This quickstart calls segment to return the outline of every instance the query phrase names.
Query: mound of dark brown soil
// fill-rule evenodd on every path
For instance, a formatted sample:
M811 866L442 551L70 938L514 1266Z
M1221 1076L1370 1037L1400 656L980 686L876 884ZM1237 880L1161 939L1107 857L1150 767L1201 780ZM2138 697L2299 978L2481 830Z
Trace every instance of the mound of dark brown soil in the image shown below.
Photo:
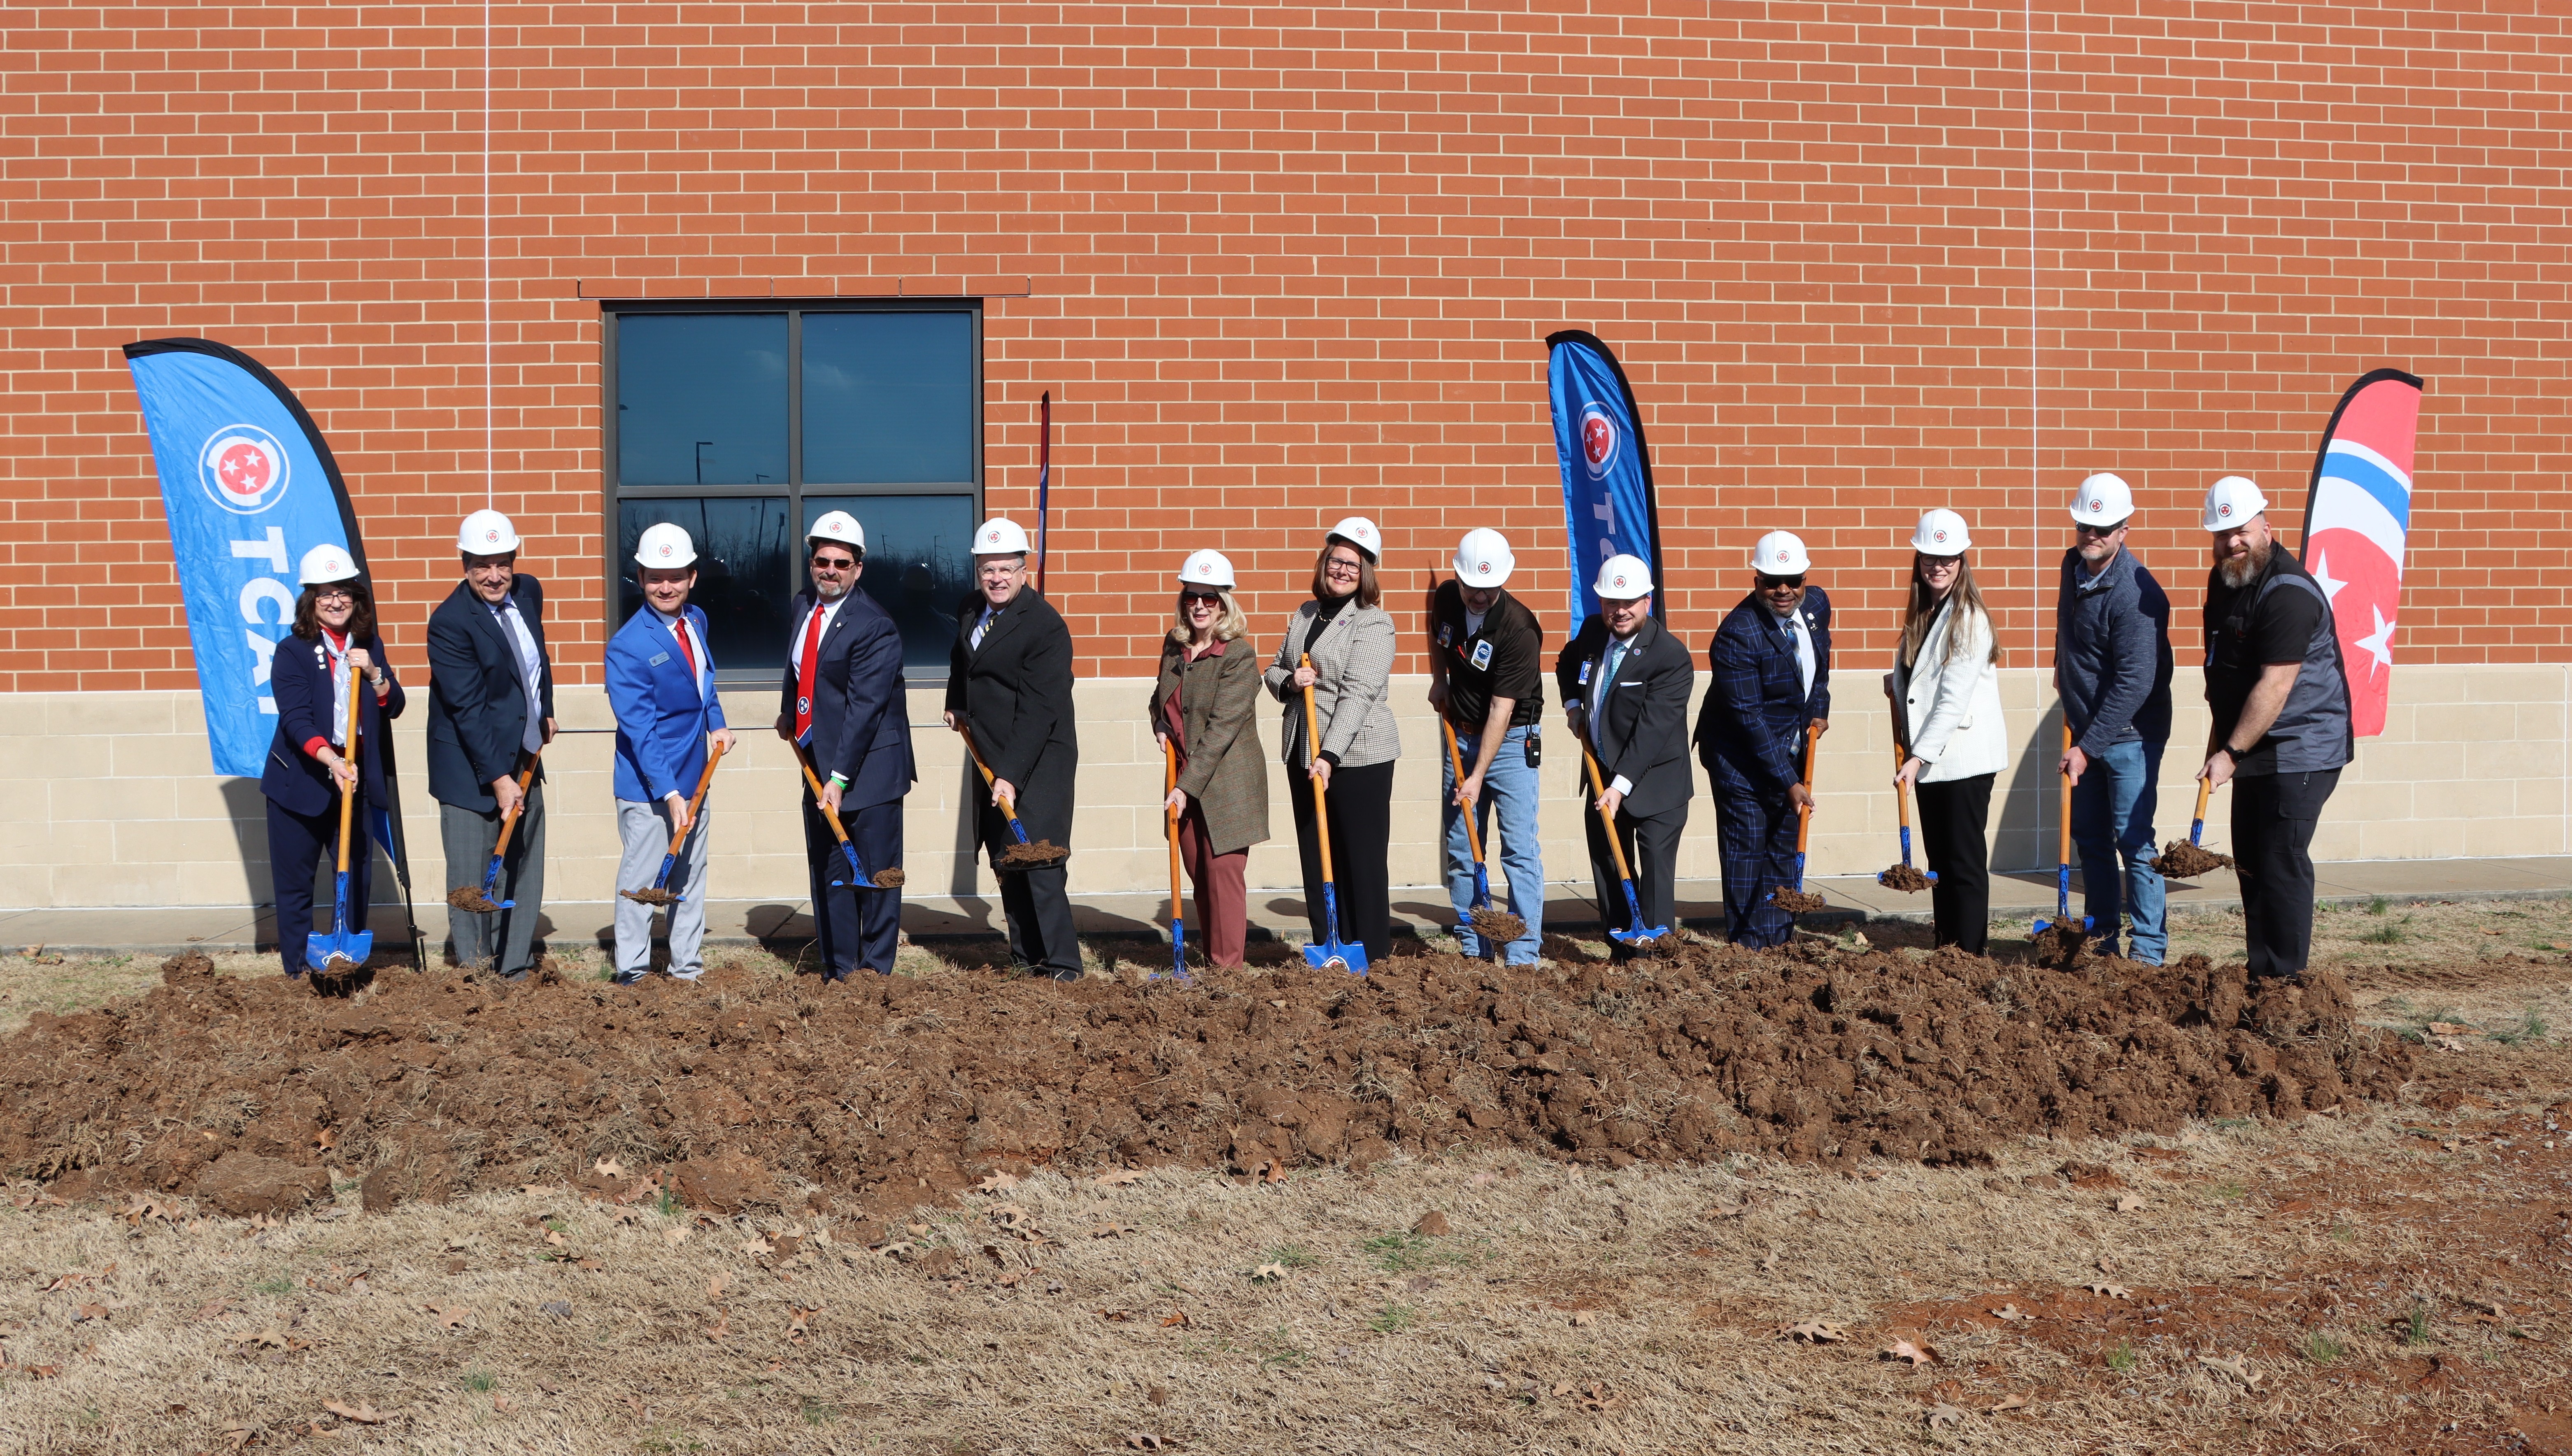
M1522 918L1498 908L1486 906L1473 909L1468 918L1478 937L1492 947L1505 946L1526 936L1528 927Z
M960 1188L985 1169L1051 1163L1297 1164L1465 1144L1510 1144L1579 1160L1699 1159L1748 1148L1843 1164L1862 1155L1973 1162L2011 1134L2171 1130L2191 1115L2289 1115L2392 1090L2408 1068L2404 1044L2352 1027L2346 987L2331 975L2251 994L2241 968L2094 961L2075 974L2005 968L1977 958L1680 947L1624 968L1511 968L1452 956L1395 958L1364 979L1306 971L1204 972L1193 985L886 977L830 988L717 969L701 983L498 985L460 973L387 973L355 1001L322 1002L282 979L217 979L178 961L147 997L70 1018L40 1014L0 1047L0 1171L88 1193L144 1188L243 1203L304 1193L279 1164L364 1175L367 1204L566 1179L630 1197L648 1175L710 1205L773 1203L809 1183L860 1206L890 1209Z
M1923 872L1908 863L1897 863L1879 874L1879 884L1901 891L1916 893L1930 888L1931 883Z
M2169 878L2182 879L2194 878L2234 864L2232 857L2209 851L2187 840L2174 840L2165 846L2155 863L2161 874Z
M1067 859L1069 851L1044 839L1038 839L1024 843L1012 843L1003 850L998 859L997 866L1003 869L1022 869L1041 868Z
M1816 912L1829 908L1827 900L1820 894L1780 887L1771 892L1770 903L1792 915L1797 915Z

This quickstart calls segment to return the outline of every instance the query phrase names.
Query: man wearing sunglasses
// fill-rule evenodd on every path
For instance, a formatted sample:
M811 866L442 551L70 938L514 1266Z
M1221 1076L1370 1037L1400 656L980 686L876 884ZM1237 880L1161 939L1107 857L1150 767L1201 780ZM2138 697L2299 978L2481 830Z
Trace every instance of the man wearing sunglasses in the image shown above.
M2058 764L2073 796L2072 835L2083 868L2085 903L2102 955L2117 953L2122 915L2132 914L2131 955L2138 962L2161 965L2167 948L2165 885L2156 863L2155 787L2172 720L2173 651L2169 639L2170 604L2162 587L2125 545L2134 508L2130 486L2117 475L2102 472L2083 479L2070 504L2077 539L2065 556L2058 598L2055 683L2074 742Z
M1806 584L1810 563L1804 543L1792 533L1774 530L1760 538L1750 555L1755 587L1724 619L1710 647L1711 685L1701 707L1694 736L1715 800L1728 934L1732 943L1753 947L1780 946L1792 936L1793 918L1768 900L1774 889L1792 885L1799 815L1814 804L1802 773L1806 744L1827 730L1830 608L1824 591Z
M904 799L916 777L908 723L902 635L889 615L868 593L857 589L866 558L864 528L846 511L821 514L806 536L811 589L797 595L789 617L794 624L776 731L805 752L823 786L818 799L807 783L802 802L817 952L827 982L843 981L858 968L891 975L899 939L901 890L855 881L825 814L838 816L871 880L902 865Z

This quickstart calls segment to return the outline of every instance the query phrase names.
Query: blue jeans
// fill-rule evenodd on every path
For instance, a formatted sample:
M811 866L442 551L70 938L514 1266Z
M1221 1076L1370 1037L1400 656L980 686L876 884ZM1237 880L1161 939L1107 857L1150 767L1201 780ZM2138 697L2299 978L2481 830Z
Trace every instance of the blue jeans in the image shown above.
M2165 882L2155 863L2157 853L2153 820L2157 804L2157 780L2164 744L2139 740L2119 744L2092 758L2073 794L2072 832L2083 872L2086 914L2091 917L2101 952L2114 953L2118 945L2122 913L2132 913L2131 952L2133 960L2158 965L2164 961L2167 945ZM2118 872L2121 854L2124 868L2122 880Z
M1499 948L1499 959L1514 965L1532 964L1539 959L1545 894L1538 825L1539 771L1527 765L1525 746L1529 728L1511 728L1486 772L1475 821L1489 856L1494 847L1489 835L1496 806L1500 821L1499 862L1507 877L1507 898L1495 894L1494 901L1527 923L1526 935ZM1442 755L1442 797L1446 878L1458 922L1457 933L1466 957L1491 957L1493 949L1482 944L1468 917L1474 902L1475 879L1464 815L1453 802L1458 784L1453 763ZM1459 734L1459 749L1470 767L1477 753L1478 737Z

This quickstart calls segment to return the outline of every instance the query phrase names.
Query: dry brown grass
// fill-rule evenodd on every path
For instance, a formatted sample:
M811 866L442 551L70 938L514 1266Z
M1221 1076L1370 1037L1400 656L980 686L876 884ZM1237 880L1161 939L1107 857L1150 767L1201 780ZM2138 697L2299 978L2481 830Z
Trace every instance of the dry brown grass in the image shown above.
M881 1250L826 1214L727 1220L542 1190L364 1215L349 1185L329 1212L268 1228L170 1210L0 1206L0 1443L16 1451L1091 1452L1173 1443L1184 1451L2483 1451L2567 1408L2567 1231L2549 1220L2572 1193L2567 1070L2551 1029L2572 1013L2572 969L2488 965L2454 954L2360 980L2388 1026L2435 1008L2497 1025L2536 1007L2543 1035L2455 1037L2405 1103L2298 1122L2199 1125L2174 1138L2010 1144L1989 1170L1871 1164L1856 1178L1769 1160L1602 1173L1511 1153L1399 1161L1260 1184L1172 1168L1105 1185L1048 1171L920 1215ZM2470 947L2480 909L2417 910L2404 930ZM2572 905L2516 903L2513 938L2572 937ZM0 959L0 1006L23 1008L47 971ZM140 987L151 966L81 968L87 995ZM1775 1328L1816 1319L1847 1331L1844 1344L1778 1339ZM2339 962L2387 961L2385 942L2325 940ZM1939 1349L1921 1369L1878 1356L1897 1337ZM2243 1355L2256 1385L2203 1362ZM328 1402L384 1417L368 1426L329 1412ZM1447 1233L1410 1232L1434 1211Z

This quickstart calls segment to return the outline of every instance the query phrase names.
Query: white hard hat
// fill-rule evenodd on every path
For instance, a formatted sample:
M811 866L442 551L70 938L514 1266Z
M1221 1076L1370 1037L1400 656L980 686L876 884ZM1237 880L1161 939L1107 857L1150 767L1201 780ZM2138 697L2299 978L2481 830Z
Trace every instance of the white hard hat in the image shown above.
M1647 563L1637 557L1629 554L1616 554L1603 561L1593 587L1594 594L1604 600L1627 601L1649 595L1654 590Z
M1025 531L1014 522L1003 517L994 517L983 522L975 531L971 551L974 556L1023 555L1029 552L1029 544Z
M1186 558L1178 573L1178 581L1184 585L1210 586L1231 590L1236 584L1235 571L1229 559L1220 552L1208 549L1196 551Z
M350 554L344 547L330 544L313 546L302 558L299 580L302 585L316 585L351 580L361 575Z
M1759 538L1751 553L1751 564L1754 570L1762 575L1783 576L1802 574L1810 568L1810 561L1804 542L1793 533L1780 530L1770 532Z
M698 557L691 538L684 528L674 523L662 522L647 527L640 536L635 558L639 565L650 568L678 569L693 565Z
M2209 489L2204 506L2203 525L2208 531L2222 531L2235 528L2265 511L2269 503L2250 479L2237 475L2219 478Z
M1498 587L1506 582L1514 570L1515 556L1507 540L1499 531L1489 528L1475 528L1463 536L1453 558L1454 568L1461 583L1468 588Z
M815 520L807 533L808 542L816 540L831 540L850 546L856 553L863 555L866 544L863 528L853 515L846 511L834 510L825 513Z
M2132 491L2127 482L2113 473L2102 472L2089 475L2078 485L2070 503L2070 513L2076 522L2096 526L2112 526L2128 519L2134 512Z
M1933 508L1919 517L1910 544L1915 553L1939 557L1959 556L1972 545L1967 522L1958 512L1944 508Z
M1331 528L1327 536L1345 539L1364 553L1370 561L1380 561L1382 555L1380 534L1374 522L1369 518L1353 515L1342 519Z
M458 529L457 546L460 553L479 555L494 555L519 550L520 540L509 518L496 510L485 508L471 513L463 519Z

